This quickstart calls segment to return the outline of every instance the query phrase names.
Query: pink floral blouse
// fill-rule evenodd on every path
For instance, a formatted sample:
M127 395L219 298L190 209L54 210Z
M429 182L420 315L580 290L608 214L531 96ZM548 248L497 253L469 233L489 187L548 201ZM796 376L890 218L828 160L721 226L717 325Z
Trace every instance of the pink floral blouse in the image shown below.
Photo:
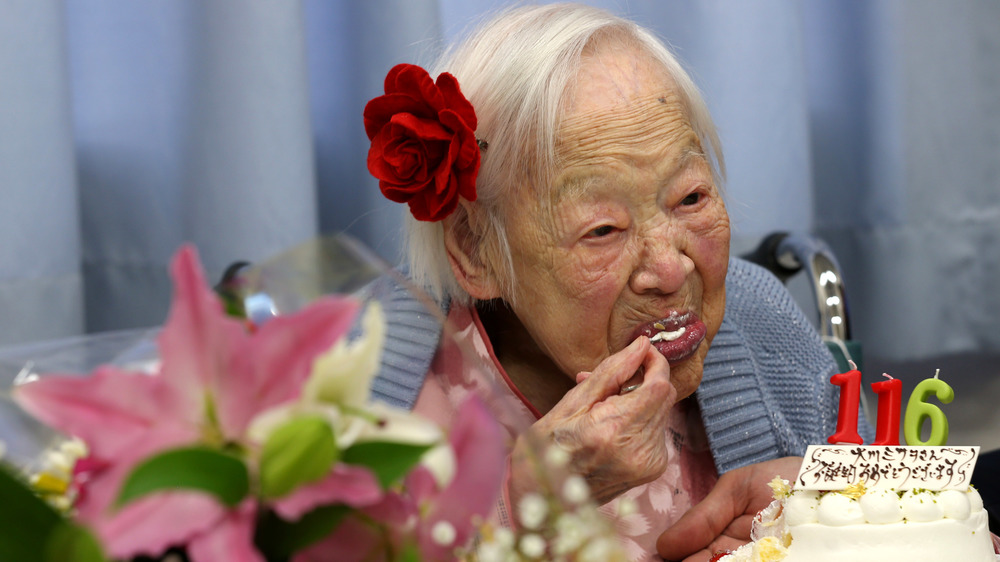
M415 411L448 428L458 406L471 392L484 400L506 432L510 447L518 435L525 431L541 416L515 387L496 358L486 333L474 308L457 306L452 308L448 318L450 326L454 331L453 337L444 336L414 407ZM624 497L630 499L637 508L631 514L615 518L615 524L631 560L660 560L656 553L656 541L660 533L697 502L705 497L718 478L697 407L692 400L684 400L675 405L664 431L669 457L667 469L659 479L632 489L599 509L607 515L619 514L619 504ZM501 498L497 518L503 522L510 510Z

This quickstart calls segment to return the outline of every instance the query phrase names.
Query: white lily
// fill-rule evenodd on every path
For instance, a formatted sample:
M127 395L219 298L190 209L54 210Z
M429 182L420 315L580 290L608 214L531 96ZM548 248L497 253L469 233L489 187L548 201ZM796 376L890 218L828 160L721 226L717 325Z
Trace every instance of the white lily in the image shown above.
M357 442L368 441L380 441L433 446L421 460L442 487L454 477L455 459L441 429L434 423L412 413L376 403L370 403L370 386L378 370L380 355L385 339L385 322L381 307L377 301L368 304L361 319L362 334L351 341L341 340L328 351L318 356L298 401L271 409L255 418L248 432L255 441L263 443L273 430L294 418L305 415L318 415L327 420L335 433L338 447L344 449Z
M442 487L451 481L456 471L456 462L454 453L442 430L436 423L410 412L392 408L381 404L376 403L369 406L368 411L378 418L379 423L365 426L356 438L356 442L373 441L384 441L416 445L427 445L432 447L421 457L420 464L426 467L434 477L438 485Z
M362 334L348 343L344 337L328 350L317 357L299 398L296 402L275 407L256 416L248 429L248 435L256 442L263 443L274 429L294 418L305 415L319 415L328 421L337 438L338 447L348 447L371 421L359 419L355 414L365 411L370 395L370 385L377 372L381 352L385 337L384 317L379 302L373 301L367 305L361 319Z
M339 341L328 351L320 355L314 362L312 372L303 388L301 401L334 403L343 406L361 408L368 404L370 396L370 386L377 372L385 337L385 322L380 304L373 300L366 308L361 321L363 335L349 342L345 338Z

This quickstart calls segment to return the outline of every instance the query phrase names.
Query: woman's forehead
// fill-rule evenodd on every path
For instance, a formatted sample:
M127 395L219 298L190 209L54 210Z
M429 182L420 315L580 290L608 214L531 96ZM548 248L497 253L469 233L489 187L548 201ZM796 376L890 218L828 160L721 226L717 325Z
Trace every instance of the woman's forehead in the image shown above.
M582 57L576 78L567 86L562 105L562 117L568 118L576 114L584 114L610 106L627 105L633 100L653 95L660 96L677 92L676 82L662 62L638 47L608 44Z
M657 151L663 151L666 143L692 143L693 128L690 123L690 111L675 82L661 63L650 55L634 48L619 46L610 46L583 58L577 78L566 92L554 141L557 159L562 167L571 166L577 161L614 156L615 152L642 151L642 147L654 144Z
M682 166L681 160L689 155L704 156L700 140L690 121L689 106L672 77L662 63L649 54L634 47L610 45L590 52L583 57L580 71L564 94L553 142L555 160L553 170L534 185L545 188L534 190L537 203L547 207L559 200L571 199L594 187L603 192L607 186L600 185L619 177L623 166L651 164L659 169L657 175L665 175Z
M608 105L568 116L560 125L556 139L557 177L578 174L582 170L589 174L599 173L601 167L612 168L626 166L674 167L682 156L691 152L701 153L700 141L691 124L685 105L675 91L662 91L631 99L627 103Z
M675 89L665 89L601 105L589 105L577 111L567 112L560 121L556 134L555 145L557 154L591 149L603 139L633 144L647 142L650 136L657 137L665 132L692 129L686 105Z
M595 159L587 165L576 165L564 166L556 176L550 190L549 197L553 203L589 197L601 192L625 188L630 184L628 171L625 166L609 158L603 161ZM674 176L695 163L709 168L708 160L696 136L692 134L688 136L686 142L679 142L670 147L660 159L656 160L657 166L652 171L654 180L665 184Z

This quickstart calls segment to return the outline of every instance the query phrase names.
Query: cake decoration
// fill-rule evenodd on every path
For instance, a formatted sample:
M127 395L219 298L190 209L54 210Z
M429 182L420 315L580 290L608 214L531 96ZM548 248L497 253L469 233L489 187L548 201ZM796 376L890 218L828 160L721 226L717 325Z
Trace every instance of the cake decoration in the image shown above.
M831 377L830 382L840 388L838 415L836 431L828 438L828 442L832 444L845 443L864 444L858 432L858 415L860 400L861 379L862 375L852 360L848 362L851 368L848 372L835 374Z
M838 491L823 491L793 487L787 495L772 482L772 488L776 490L775 500L754 518L751 531L751 542L731 552L717 553L711 560L718 562L899 562L918 560L961 560L965 562L996 562L982 498L975 489L933 491L923 488L900 491L884 488L869 488L860 483Z
M832 490L843 490L860 482L869 488L890 488L898 490L921 488L937 491L946 490L963 490L968 488L980 450L978 446L915 447L900 446L813 445L808 447L795 484L795 489Z
M944 405L950 403L954 398L954 392L951 386L939 378L940 370L937 370L933 378L923 380L915 388L908 402L904 424L904 432L907 445L945 445L947 441L949 428L947 418L941 409L927 402L927 398L933 393ZM925 441L920 439L921 429L925 419L930 421L931 428L929 438Z
M754 517L750 534L751 542L732 552L714 554L711 562L910 562L914 560L960 560L964 562L998 562L982 498L970 483L980 450L978 446L947 446L948 422L941 408L927 401L932 394L944 405L955 398L952 388L936 374L916 385L907 405L903 426L907 446L899 446L902 382L885 374L886 380L871 385L878 398L876 437L873 443L865 446L857 431L861 380L861 373L852 362L850 371L831 376L831 383L840 387L840 407L836 432L828 438L830 445L809 445L795 481L791 484L777 477L769 483L775 500ZM930 424L929 439L921 440L921 432L926 421Z
M933 377L922 381L916 386L909 399L903 424L907 445L918 446L944 446L948 441L948 421L943 411L937 406L926 401L933 393L942 404L949 404L954 398L954 392L951 386L939 378L940 372L939 368ZM863 441L857 431L862 375L853 361L849 361L850 371L832 375L829 382L840 388L837 428L827 441L831 444L851 444L862 445ZM870 385L878 398L876 440L870 445L881 446L898 445L902 382L885 373L886 380ZM925 441L920 438L924 421L930 421L930 437Z
M870 386L878 398L878 406L876 418L876 437L872 445L880 446L899 445L899 432L900 426L902 381L884 373L883 375L887 380L874 383Z

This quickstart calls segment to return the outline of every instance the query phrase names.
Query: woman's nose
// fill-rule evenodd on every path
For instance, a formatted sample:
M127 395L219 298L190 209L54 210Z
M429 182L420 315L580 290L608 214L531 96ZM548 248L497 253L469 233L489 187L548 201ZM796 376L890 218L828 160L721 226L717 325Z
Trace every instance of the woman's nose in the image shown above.
M682 236L669 236L660 231L647 237L642 246L639 257L639 262L630 280L634 291L640 294L653 291L665 294L670 294L680 290L688 276L694 271L694 261L685 253L686 247Z

